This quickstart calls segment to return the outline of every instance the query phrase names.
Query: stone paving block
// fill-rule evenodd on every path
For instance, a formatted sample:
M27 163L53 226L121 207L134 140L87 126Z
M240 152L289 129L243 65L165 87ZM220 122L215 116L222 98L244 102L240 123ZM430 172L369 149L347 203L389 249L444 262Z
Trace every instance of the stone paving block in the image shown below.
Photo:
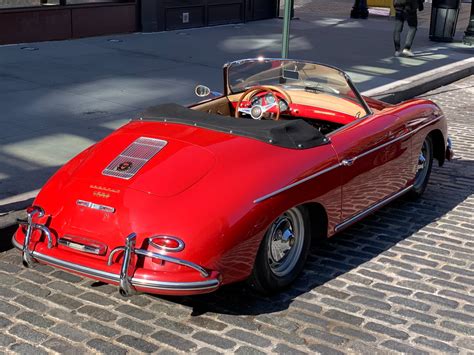
M435 340L436 339L431 339L424 337L419 337L414 339L414 342L421 345L431 348L435 351L440 352L455 354L455 353L459 353L459 349L455 347L453 347L443 342Z
M189 324L195 325L197 327L215 331L221 331L228 327L225 323L217 321L204 317L194 317L190 320Z
M21 295L14 299L15 302L29 309L33 310L37 312L45 312L48 308L48 306L43 302L38 301L30 297L25 295Z
M37 346L34 346L30 344L24 343L17 343L10 346L10 350L15 353L23 354L46 355L48 354L48 352L42 349Z
M57 352L61 354L72 355L87 354L88 352L85 348L78 346L73 346L67 341L61 339L55 338L51 338L41 344L44 347L53 351Z
M313 328L306 328L303 333L318 340L319 341L321 341L339 346L347 342L349 340L348 339L331 333Z
M55 318L58 320L66 322L69 324L76 324L84 321L84 317L80 316L76 313L76 310L67 310L60 308L49 308L48 311L48 316Z
M468 292L461 293L456 291L448 290L441 290L439 293L439 295L461 300L473 305L474 305L474 297L466 293Z
M88 316L94 319L106 322L115 320L119 317L117 315L105 309L93 306L86 305L78 309L78 313Z
M192 335L193 338L225 350L227 350L233 348L236 344L235 342L217 335L207 332L201 331Z
M436 322L437 318L433 316L407 308L401 308L395 311L395 312L400 315L405 317L412 318L413 318L419 321L431 324L433 324Z
M397 296L396 296L389 298L388 301L404 306L415 309L416 310L425 312L429 310L431 307L430 305L422 302L416 301L408 298Z
M106 341L101 339L92 339L87 342L88 346L94 350L95 350L99 352L107 354L121 355L125 355L129 352L124 348L123 348L111 343L110 341Z
M140 338L134 336L128 335L123 335L118 338L117 337L117 342L121 343L139 352L149 353L156 352L159 348L158 346Z
M151 335L152 338L162 343L164 343L172 347L182 351L189 352L194 350L197 348L197 344L182 337L174 334L170 332L162 330L164 331L159 331Z
M314 316L311 316L307 314L293 311L288 313L289 317L299 321L304 322L321 327L321 328L325 328L329 326L329 322L326 319Z
M165 318L160 318L155 321L156 325L165 329L171 330L178 333L183 334L189 334L193 332L194 330L193 328L181 323Z
M409 335L405 332L394 329L395 328L385 326L378 323L370 322L364 325L365 329L386 335L393 338L404 340L408 339Z
M451 341L455 339L455 335L442 331L439 330L432 327L420 324L412 324L408 329L413 332L435 339L447 341Z
M16 341L15 338L6 334L2 333L0 333L0 346L5 347L6 347L11 344L15 342Z
M155 314L145 311L140 308L134 306L128 305L122 305L114 309L119 312L120 312L143 321L147 320L151 320L155 318Z
M32 328L23 324L17 324L9 329L8 332L12 335L16 336L27 341L34 343L38 343L42 342L48 338L48 335L45 334L32 329Z
M253 345L261 347L267 347L271 345L271 341L266 338L260 336L256 334L238 329L232 329L226 333L227 336L232 338L237 339L250 344Z
M372 310L366 310L363 314L364 316L378 320L386 323L395 325L398 324L405 324L407 321L397 317L392 316L392 315Z
M474 327L471 323L471 326L461 323L450 321L443 321L439 324L446 330L449 331L453 331L466 335L474 336Z
M89 335L86 333L82 331L76 326L71 326L67 324L61 323L59 323L54 327L50 329L51 332L55 334L63 337L73 342L83 342L83 341L88 339Z
M113 328L104 325L92 320L82 323L81 326L82 328L89 331L105 337L107 338L111 338L121 333L117 330Z
M235 354L242 355L262 355L266 353L255 348L248 346L240 346L235 352Z
M49 328L53 326L54 322L51 320L43 316L33 312L27 311L19 313L15 318L20 319L37 327L44 328Z
M309 345L309 347L314 353L328 355L344 355L344 352L338 350L333 348L326 345L320 344L311 344L313 345Z
M391 309L391 307L390 303L389 303L371 298L357 295L350 298L349 301L365 306L377 309L379 310L383 310L387 311Z
M196 354L201 355L221 355L222 353L213 349L206 347L201 347L196 353Z
M51 276L65 281L71 283L77 283L83 280L82 279L80 276L78 276L61 270L57 270L51 274Z
M40 287L36 284L28 282L22 282L15 285L15 288L22 291L27 294L33 296L37 296L43 298L44 298L51 294L51 290L46 288Z
M459 302L443 297L431 294L428 294L419 292L414 294L414 297L421 300L436 303L442 306L452 308L456 308L459 306Z
M305 344L305 340L298 335L294 333L292 333L286 332L276 328L264 326L260 327L259 332L269 337L280 340L281 341L285 341L291 344L301 345ZM282 329L285 330L287 329Z
M380 345L389 349L400 353L418 355L429 355L430 353L424 350L418 349L406 344L391 340L389 340L384 342Z
M279 354L284 355L288 354L297 355L305 355L306 353L302 351L298 350L284 344L278 344L273 350L273 352ZM260 352L260 353L264 354L261 352ZM241 353L244 354L246 353Z
M359 329L352 328L343 326L338 326L333 329L333 331L340 334L350 339L355 339L360 340L366 342L374 342L378 339L375 336L363 331Z
M54 293L56 294L51 294L47 299L47 300L63 307L67 308L71 310L75 310L82 306L83 304L77 300L59 293Z
M48 284L48 288L55 291L56 292L63 293L69 296L76 296L84 292L83 290L75 286L71 283L67 281L58 280L56 281L52 281L52 282Z
M122 328L127 329L134 332L139 334L144 335L152 333L155 329L155 328L127 317L125 317L117 320L117 325Z
M0 314L9 315L11 315L15 313L19 310L19 308L1 300L0 301Z

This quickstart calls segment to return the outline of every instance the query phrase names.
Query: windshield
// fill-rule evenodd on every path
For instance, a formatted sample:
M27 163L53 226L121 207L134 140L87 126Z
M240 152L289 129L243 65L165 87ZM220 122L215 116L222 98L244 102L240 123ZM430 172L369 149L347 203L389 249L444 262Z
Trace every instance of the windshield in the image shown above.
M251 87L261 85L280 86L286 90L303 90L314 94L323 93L328 94L349 100L363 108L368 115L370 113L367 106L343 72L335 68L313 63L295 60L273 59L262 59L258 58L233 62L227 65L227 82L229 87L230 93L237 93L242 92Z

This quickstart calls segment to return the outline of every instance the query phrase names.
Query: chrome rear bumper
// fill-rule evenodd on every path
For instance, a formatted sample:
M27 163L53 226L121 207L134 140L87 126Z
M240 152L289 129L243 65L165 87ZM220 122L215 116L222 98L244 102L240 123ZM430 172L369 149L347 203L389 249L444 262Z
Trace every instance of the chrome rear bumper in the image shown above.
M113 256L116 252L123 251L123 257L120 274L111 273L97 269L87 267L46 255L37 251L33 251L28 248L33 230L38 229L45 234L48 241L48 250L54 247L52 235L46 225L36 224L31 221L36 214L40 216L45 215L41 208L34 208L28 214L28 222L23 222L27 227L23 245L17 242L14 235L12 239L13 245L23 252L23 263L26 267L30 267L39 261L92 278L119 284L119 292L124 296L128 296L134 294L138 288L146 292L161 291L170 293L203 292L210 292L216 289L220 286L220 280L217 278L210 278L211 274L201 266L188 261L140 249L135 248L136 233L131 233L125 240L125 245L114 249L109 256L107 265L110 266L113 262ZM133 269L130 265L132 255L139 257L149 257L184 266L195 270L206 280L189 282L178 282L160 281L134 277L133 274Z

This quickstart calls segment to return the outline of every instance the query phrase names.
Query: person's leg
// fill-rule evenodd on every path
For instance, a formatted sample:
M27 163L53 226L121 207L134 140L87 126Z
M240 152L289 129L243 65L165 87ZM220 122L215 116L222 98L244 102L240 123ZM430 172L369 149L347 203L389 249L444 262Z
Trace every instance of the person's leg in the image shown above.
M408 51L411 51L411 49L417 30L417 15L416 11L414 11L407 14L407 22L409 27L406 39L404 48Z
M394 45L396 53L394 54L398 55L400 51L401 47L400 40L402 30L403 32L404 19L403 12L399 10L396 10L395 21L393 36Z

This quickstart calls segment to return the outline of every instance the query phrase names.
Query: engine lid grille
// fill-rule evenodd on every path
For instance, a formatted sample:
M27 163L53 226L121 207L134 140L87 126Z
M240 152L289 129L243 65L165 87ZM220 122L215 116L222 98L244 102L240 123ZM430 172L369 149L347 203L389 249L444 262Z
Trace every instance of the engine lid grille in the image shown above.
M134 176L145 164L166 146L167 141L154 138L140 137L132 143L122 152L103 170L102 174L128 180Z

